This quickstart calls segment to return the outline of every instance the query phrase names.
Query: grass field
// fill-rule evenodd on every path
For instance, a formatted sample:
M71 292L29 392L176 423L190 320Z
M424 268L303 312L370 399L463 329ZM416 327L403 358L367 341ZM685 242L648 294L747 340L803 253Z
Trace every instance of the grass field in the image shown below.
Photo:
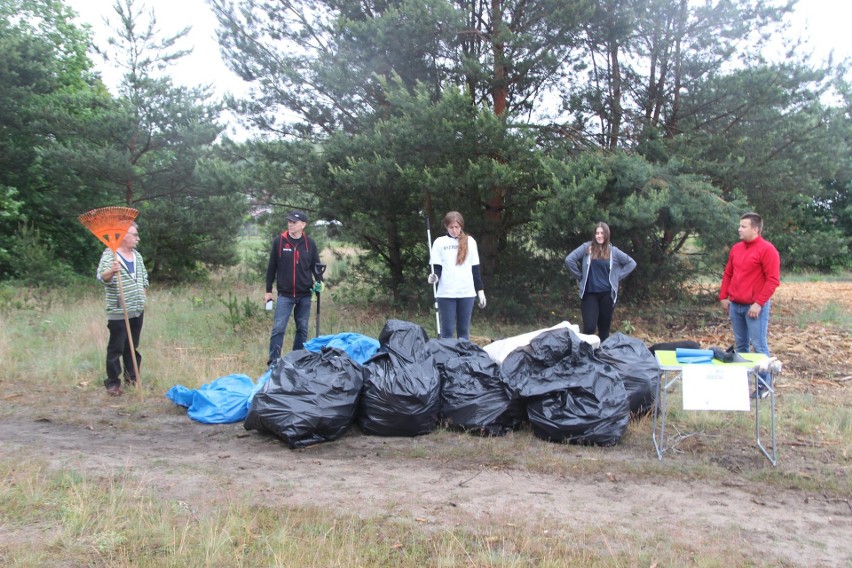
M0 566L850 566L852 524L852 419L849 412L850 336L848 306L810 280L790 283L790 300L779 297L773 338L786 367L778 388L779 465L774 468L755 450L752 413L690 413L678 409L676 392L669 417L670 443L662 463L652 451L650 418L633 421L621 443L613 448L582 447L541 442L527 427L504 438L479 438L441 429L428 436L411 439L369 437L353 430L339 441L293 452L274 438L231 425L203 426L192 422L162 394L177 383L194 389L220 376L238 372L257 379L265 369L270 316L261 310L262 289L231 273L199 287L151 289L141 344L143 390L115 400L103 394L103 359L107 335L99 290L3 289L0 295L0 425ZM355 306L342 303L331 289L323 297L322 334L352 331L377 337L387 318L406 319L431 329L435 318L428 305L419 312L397 312L382 304ZM630 321L633 334L650 342L665 338L666 330L716 345L728 340L726 323L714 311L661 322L638 310L619 307L619 322ZM474 316L474 334L502 338L527 331ZM826 354L818 363L796 351L804 335L820 338L815 347ZM800 300L805 296L825 299L822 305Z

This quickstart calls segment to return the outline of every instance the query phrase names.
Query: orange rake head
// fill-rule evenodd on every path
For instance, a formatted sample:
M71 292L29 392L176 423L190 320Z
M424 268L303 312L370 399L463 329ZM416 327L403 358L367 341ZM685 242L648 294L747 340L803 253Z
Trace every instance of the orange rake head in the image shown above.
M101 241L114 252L120 245L130 227L138 215L139 211L128 207L112 206L91 210L79 216L78 220Z

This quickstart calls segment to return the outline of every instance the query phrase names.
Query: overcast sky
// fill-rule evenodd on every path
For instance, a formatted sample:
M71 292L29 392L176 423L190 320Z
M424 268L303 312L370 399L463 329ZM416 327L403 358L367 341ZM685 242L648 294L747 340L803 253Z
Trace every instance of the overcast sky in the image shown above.
M180 61L172 69L172 77L175 82L189 86L212 84L218 96L229 92L239 95L247 91L246 85L228 70L221 58L215 38L216 20L205 0L143 0L143 4L154 11L160 31L165 35L174 33L188 25L193 26L184 47L193 47L193 53ZM836 57L852 57L852 43L849 24L852 19L852 0L800 0L794 17L792 34L809 39L817 59L824 60L833 48ZM91 24L94 32L96 45L105 45L108 37L113 35L103 22L105 15L116 22L112 0L65 0L80 16L80 21ZM108 67L95 56L95 62L109 88L114 89L120 77L119 73Z
M242 82L230 72L221 59L215 36L216 21L206 0L140 0L139 4L154 12L160 32L165 36L175 33L187 26L193 27L180 47L193 49L193 53L178 62L173 68L172 78L177 82L189 86L212 83L219 95L229 91L243 92ZM104 17L111 19L113 29L119 20L113 8L114 0L64 0L67 4L79 14L79 22L91 24L95 36L94 40L97 45L105 46L107 38L116 35L104 23ZM106 66L94 55L94 60L108 87L113 88L120 75Z

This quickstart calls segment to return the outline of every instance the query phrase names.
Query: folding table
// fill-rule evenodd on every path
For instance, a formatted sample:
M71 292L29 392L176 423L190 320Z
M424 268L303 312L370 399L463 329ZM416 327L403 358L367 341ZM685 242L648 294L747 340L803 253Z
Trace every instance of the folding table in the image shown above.
M652 437L659 461L662 461L665 448L665 427L668 393L682 378L683 368L689 364L677 362L676 351L656 351L655 355L660 367L660 392L654 408ZM769 397L771 444L771 454L761 442L760 429L760 412L761 398L754 399L755 405L755 433L757 446L773 467L777 465L776 449L775 393L774 389L775 381L774 370L769 369L772 379L772 386L766 384L754 369L757 364L767 359L766 355L755 353L740 353L747 362L733 363L724 363L715 359L710 364L717 365L747 367L749 376L753 377L755 390L760 385L769 390ZM658 419L660 424L658 438L657 429ZM706 362L700 365L708 365Z

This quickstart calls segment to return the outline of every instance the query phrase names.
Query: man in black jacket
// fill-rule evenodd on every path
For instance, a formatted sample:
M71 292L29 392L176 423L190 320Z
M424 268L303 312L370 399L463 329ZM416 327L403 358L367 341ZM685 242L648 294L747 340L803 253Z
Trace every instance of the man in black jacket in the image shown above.
M309 219L303 211L295 210L288 215L288 230L273 239L266 276L266 288L265 301L270 301L273 297L272 289L273 281L277 281L277 294L278 298L270 340L268 366L280 357L283 340L292 310L296 326L296 332L292 350L302 349L308 335L308 329L311 306L311 291L322 292L322 276L315 268L320 262L319 254L315 242L303 232Z

